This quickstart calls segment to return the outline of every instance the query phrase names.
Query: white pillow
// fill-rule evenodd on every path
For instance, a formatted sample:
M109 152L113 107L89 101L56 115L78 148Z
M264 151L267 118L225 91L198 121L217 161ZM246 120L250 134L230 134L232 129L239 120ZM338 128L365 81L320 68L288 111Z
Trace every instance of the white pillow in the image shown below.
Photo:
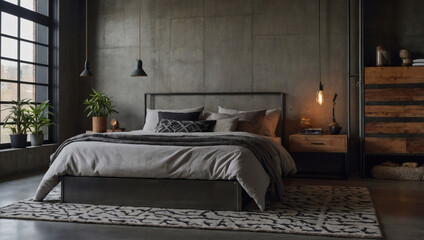
M176 109L178 110L172 109L173 110L167 109L151 109L147 108L147 110L145 120L145 124L142 130L154 132L157 125L159 121L158 113L161 112L173 112L180 113L197 112L201 112L205 109L204 108L203 106L199 107L186 109Z
M277 108L275 109L267 110L265 116L263 125L260 131L260 134L266 136L270 136L275 137L278 124L281 114L281 109ZM233 109L228 109L221 106L219 106L218 109L218 113L229 114L234 114L246 112L247 111L240 111Z

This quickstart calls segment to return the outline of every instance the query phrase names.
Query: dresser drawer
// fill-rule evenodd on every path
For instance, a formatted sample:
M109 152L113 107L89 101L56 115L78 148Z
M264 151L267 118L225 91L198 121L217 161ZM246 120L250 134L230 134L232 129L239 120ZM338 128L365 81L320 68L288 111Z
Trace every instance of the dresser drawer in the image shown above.
M289 143L289 148L291 152L337 152L342 153L347 152L347 135L304 135L296 134L294 135L290 135Z

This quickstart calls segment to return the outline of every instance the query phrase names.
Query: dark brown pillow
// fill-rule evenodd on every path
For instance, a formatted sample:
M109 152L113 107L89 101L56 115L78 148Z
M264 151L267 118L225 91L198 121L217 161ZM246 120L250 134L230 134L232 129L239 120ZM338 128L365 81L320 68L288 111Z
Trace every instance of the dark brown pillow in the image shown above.
M259 134L261 133L261 129L264 123L264 119L266 111L267 110L261 110L259 111L250 111L240 112L235 114L231 114L235 117L238 117L239 119L236 130L237 131L249 132L250 133Z
M269 136L276 136L276 132L281 115L281 109L277 108L275 109L267 110L265 114L264 121L264 123L261 130L260 131L260 135ZM234 114L242 112L246 112L244 111L240 111L233 109L225 108L221 106L219 106L218 113L221 114Z

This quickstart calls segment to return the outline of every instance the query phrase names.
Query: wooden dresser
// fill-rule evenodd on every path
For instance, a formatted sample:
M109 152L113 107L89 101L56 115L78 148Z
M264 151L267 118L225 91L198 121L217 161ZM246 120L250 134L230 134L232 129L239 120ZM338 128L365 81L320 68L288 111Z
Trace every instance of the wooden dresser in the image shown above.
M365 110L364 114L365 120L364 132L365 136L365 154L397 154L402 155L411 154L420 155L424 153L424 67L367 67L365 70Z

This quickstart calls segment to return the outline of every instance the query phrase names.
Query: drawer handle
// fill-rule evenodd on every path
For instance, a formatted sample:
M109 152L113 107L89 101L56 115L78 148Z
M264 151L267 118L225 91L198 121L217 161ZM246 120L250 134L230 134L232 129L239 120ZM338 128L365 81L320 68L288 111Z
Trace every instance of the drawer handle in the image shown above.
M323 143L313 142L310 144L315 145L326 145Z

